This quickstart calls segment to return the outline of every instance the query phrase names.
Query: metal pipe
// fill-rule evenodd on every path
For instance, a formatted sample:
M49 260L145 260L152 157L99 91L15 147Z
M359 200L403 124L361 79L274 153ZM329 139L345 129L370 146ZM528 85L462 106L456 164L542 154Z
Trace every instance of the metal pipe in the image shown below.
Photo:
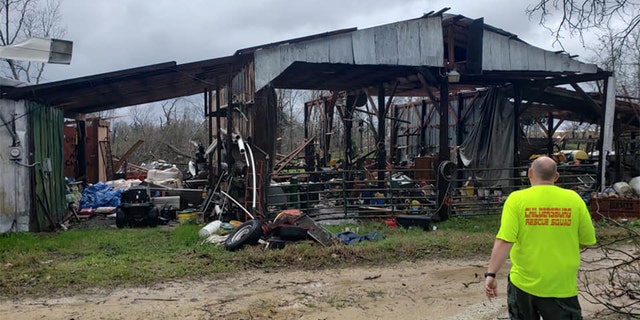
M250 160L251 160L251 166L253 174L252 177L252 184L253 188L252 199L252 207L255 211L256 205L257 192L256 179L256 175L255 162L251 148L249 144L247 144L246 147L248 151Z
M247 215L253 219L255 219L255 217L239 203L232 197L228 194L225 192L221 190L220 192L228 198L234 203L242 209Z

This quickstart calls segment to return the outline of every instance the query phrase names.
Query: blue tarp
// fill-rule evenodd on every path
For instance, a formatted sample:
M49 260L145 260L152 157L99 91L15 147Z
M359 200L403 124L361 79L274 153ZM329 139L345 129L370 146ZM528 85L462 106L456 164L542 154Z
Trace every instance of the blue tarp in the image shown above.
M342 232L335 235L347 245L351 244L366 240L378 240L386 238L387 237L376 232L372 232L364 235L359 235L353 232L348 231L346 232Z
M99 182L84 189L80 202L80 209L90 208L107 207L116 207L120 204L121 194L122 190L114 190L113 187L102 182Z

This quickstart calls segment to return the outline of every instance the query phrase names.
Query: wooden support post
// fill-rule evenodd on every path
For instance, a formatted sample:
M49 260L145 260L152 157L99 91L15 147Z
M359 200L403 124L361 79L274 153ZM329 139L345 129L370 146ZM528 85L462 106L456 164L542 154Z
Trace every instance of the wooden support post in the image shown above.
M233 99L232 76L231 67L229 67L227 73L228 71L228 80L226 93L227 97L226 120L227 122L226 149L226 161L229 169L233 168L234 161L232 157L231 147L232 143L233 126L232 122L233 114Z
M222 151L221 128L221 123L220 106L221 102L219 82L216 78L216 86L215 90L216 92L215 96L216 102L216 136L218 143L216 152L217 156L217 174L219 178L222 174Z
M343 122L345 130L345 137L344 135L345 143L345 169L350 169L351 167L353 156L352 130L353 124L353 110L355 107L355 105L350 105L352 106L346 105L344 111Z
M553 154L553 148L554 144L553 139L554 129L553 131L554 125L553 126L554 122L553 115L550 111L547 115L547 152L549 156Z
M520 113L522 101L522 86L517 82L514 86L514 119L513 117L514 125L513 133L514 152L514 160L513 164L514 168L516 168L520 166L520 128ZM514 169L513 176L518 177L520 176L520 172L516 169ZM516 184L519 184L520 180L516 178Z
M203 92L204 112L207 121L208 133L208 141L207 146L213 142L213 119L211 114L212 112L212 94L210 88L205 88ZM212 172L213 164L212 162L213 156L211 153L207 156L208 172L209 172L208 177L208 184L207 184L209 188L213 188L214 180Z
M464 142L464 135L465 119L464 114L465 99L462 93L458 93L458 102L457 115L458 113L456 128L456 145L459 146ZM462 170L457 171L457 178L461 180L464 178L463 174L464 174ZM457 161L457 167L460 169L464 168L462 161ZM457 151L456 153L456 158L458 158Z
M314 154L315 152L313 143L309 143L305 148L305 157L306 169L308 172L315 171L315 161ZM305 141L309 141L309 132L308 128L309 122L309 110L310 106L305 105L303 106L304 110L304 137Z
M398 119L399 115L399 110L397 106L393 105L393 118L391 121L392 125L391 126L390 154L390 157L394 164L396 165L400 163L400 150L397 148L399 144L398 137L398 132L399 128L398 127L399 123Z
M426 99L422 99L421 105L420 124L420 155L421 157L426 155L427 144L426 143L426 131L428 122L427 121L427 104Z

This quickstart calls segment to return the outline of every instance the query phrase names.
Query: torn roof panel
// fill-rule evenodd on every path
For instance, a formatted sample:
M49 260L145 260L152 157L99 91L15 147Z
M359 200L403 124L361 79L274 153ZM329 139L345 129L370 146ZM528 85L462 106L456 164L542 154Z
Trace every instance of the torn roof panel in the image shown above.
M564 72L587 73L595 73L599 70L596 65L581 62L571 58L565 53L559 53L549 52L516 39L485 29L483 34L482 63L482 67L483 71L543 71Z
M576 73L594 73L598 72L597 65L583 62L571 58L566 52L554 52L545 50L532 45L524 41L514 34L504 30L482 22L482 46L481 51L482 59L482 71L532 71L555 72L565 73L569 72ZM460 15L443 14L443 28L453 25L457 25L462 26L467 29L467 34L469 28L476 20ZM477 54L472 51L469 55ZM484 21L481 17L480 21Z

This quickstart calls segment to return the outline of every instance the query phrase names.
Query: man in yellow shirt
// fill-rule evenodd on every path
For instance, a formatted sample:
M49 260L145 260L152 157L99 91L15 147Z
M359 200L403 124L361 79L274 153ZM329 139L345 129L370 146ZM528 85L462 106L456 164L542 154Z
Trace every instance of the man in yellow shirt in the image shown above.
M580 262L580 247L596 244L595 233L590 214L585 203L577 193L554 185L559 176L555 161L548 157L540 157L533 161L528 171L531 187L511 193L505 202L502 213L501 225L496 237L485 279L485 288L488 299L497 298L497 287L496 274L509 256L512 262L507 289L507 302L510 319L582 319L581 310L578 299L577 274Z

